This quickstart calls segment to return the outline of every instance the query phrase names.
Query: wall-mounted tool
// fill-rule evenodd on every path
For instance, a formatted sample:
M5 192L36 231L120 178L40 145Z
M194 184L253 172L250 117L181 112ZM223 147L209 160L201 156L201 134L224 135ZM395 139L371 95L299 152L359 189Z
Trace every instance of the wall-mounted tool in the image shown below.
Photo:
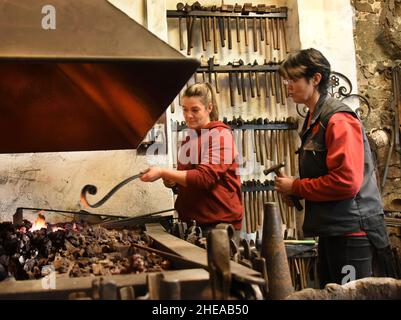
M212 84L212 73L214 74L215 82L215 87L217 95L219 92L220 94L220 89L218 81L217 73L218 72L214 71L215 66L219 66L219 63L216 57L214 56L211 58L209 58L208 63L209 81L210 84Z
M272 37L275 50L280 50L280 33L285 38L283 26L284 22L287 18L287 8L283 7L267 6L263 4L253 6L252 3L246 3L242 6L238 4L232 5L224 4L220 7L214 5L206 7L200 5L198 1L192 5L179 3L176 10L167 10L167 18L186 18L187 26L187 53L189 56L194 45L193 40L193 30L197 19L200 21L199 26L201 34L202 47L203 51L207 51L207 45L210 40L210 30L212 30L213 36L213 42L214 54L218 53L218 37L219 35L221 47L226 47L226 39L228 42L228 49L232 49L232 19L235 19L235 24L237 43L240 43L240 23L243 19L243 24L245 46L249 46L248 31L249 20L252 25L253 48L256 53L261 46L264 40L268 46L269 44L270 31ZM183 50L184 45L180 36L180 50ZM181 24L179 21L179 31L182 35ZM268 27L269 21L272 26ZM260 36L258 40L258 29Z
M180 50L183 50L184 48L183 34L182 27L182 16L178 17L178 26L179 38L179 42ZM183 3L177 3L176 9L178 10L176 11L183 11L185 6L184 5Z

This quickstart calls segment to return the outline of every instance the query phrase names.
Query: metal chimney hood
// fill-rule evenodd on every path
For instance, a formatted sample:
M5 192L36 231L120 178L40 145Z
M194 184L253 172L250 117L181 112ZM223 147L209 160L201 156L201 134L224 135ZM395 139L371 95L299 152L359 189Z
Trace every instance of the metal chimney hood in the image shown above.
M45 0L16 0L12 1L0 0L0 133L0 153L46 152L133 149L137 147L148 131L160 117L199 65L197 60L185 57L113 6L105 0ZM46 14L41 11L48 4L55 9L55 29L43 28L42 21Z

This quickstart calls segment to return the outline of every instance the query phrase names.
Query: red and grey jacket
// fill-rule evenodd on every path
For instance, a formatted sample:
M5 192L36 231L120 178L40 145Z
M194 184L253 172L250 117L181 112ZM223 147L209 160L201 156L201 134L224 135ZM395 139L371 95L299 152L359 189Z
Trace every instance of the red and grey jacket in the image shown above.
M379 249L388 246L388 238L384 222L380 196L377 186L370 147L362 125L358 135L346 138L338 136L339 140L344 139L343 143L329 138L327 134L328 126L333 126L335 118L340 119L338 115L346 113L342 119L351 116L360 121L353 110L339 100L326 96L321 96L310 119L308 114L301 132L301 146L299 154L299 170L301 179L294 182L293 193L298 196L305 198L305 217L303 229L306 236L335 236L364 231L374 245ZM364 141L360 151L363 155L363 162L353 164L347 155L352 153L352 139ZM345 135L356 134L351 130L339 130ZM363 169L359 178L358 169ZM331 132L331 138L337 136ZM340 126L345 125L346 121L342 124L338 121ZM355 172L351 171L354 164ZM331 131L335 128L330 127Z
M192 135L182 144L178 161L178 170L187 170L187 186L178 186L178 195L175 206L181 220L188 222L194 220L200 225L214 225L220 223L231 223L237 231L241 229L243 216L243 210L240 178L237 171L239 167L237 160L238 159L231 128L220 121L212 121L202 130L196 132L192 129Z

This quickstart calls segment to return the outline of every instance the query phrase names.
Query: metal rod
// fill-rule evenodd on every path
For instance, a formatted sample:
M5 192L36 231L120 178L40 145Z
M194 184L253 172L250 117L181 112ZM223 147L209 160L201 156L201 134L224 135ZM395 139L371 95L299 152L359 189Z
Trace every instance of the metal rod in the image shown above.
M95 208L99 207L105 203L116 192L125 185L130 182L139 178L143 175L143 173L139 173L124 180L111 189L101 200L94 204L90 204L86 198L87 194L88 193L94 196L97 192L97 187L93 185L86 185L82 188L81 192L81 196L80 199L82 204L87 207Z

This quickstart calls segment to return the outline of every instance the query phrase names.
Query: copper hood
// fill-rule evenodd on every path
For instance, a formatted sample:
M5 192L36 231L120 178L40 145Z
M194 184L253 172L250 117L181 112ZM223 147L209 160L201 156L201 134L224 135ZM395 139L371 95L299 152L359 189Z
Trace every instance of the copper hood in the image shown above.
M55 0L49 1L29 0L0 1L0 133L0 153L76 151L133 149L137 147L148 131L160 117L199 65L198 60L186 58L105 0ZM56 29L43 29L41 21L47 15L42 13L42 8L50 3L55 9Z

